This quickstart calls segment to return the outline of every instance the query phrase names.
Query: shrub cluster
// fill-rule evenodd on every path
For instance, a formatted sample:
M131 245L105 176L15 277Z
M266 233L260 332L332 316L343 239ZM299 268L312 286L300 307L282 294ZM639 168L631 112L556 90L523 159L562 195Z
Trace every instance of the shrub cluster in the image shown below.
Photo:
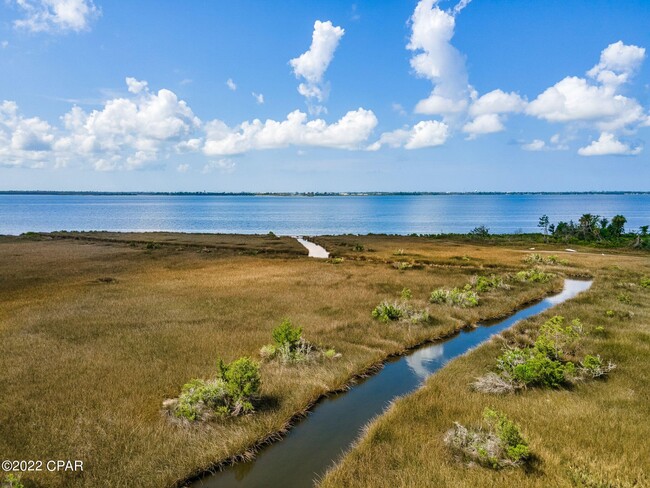
M210 380L194 379L184 385L178 399L167 404L171 407L171 412L175 417L192 422L199 420L206 421L215 417L236 416L254 411L253 401L259 397L261 382L259 370L259 365L248 357L242 357L227 365L220 359L217 364L217 378Z
M502 412L486 408L483 414L485 427L476 429L469 429L456 422L453 428L446 433L444 440L448 446L468 460L493 469L521 466L530 458L530 450L527 442L523 436L519 427Z
M382 322L387 323L393 321L405 320L414 323L425 323L430 321L431 317L427 309L419 309L412 307L406 303L393 302L383 301L373 309L372 314L373 318Z
M320 350L302 337L302 328L297 326L293 326L290 320L286 319L272 331L274 343L263 346L260 350L260 355L264 360L278 359L285 364L290 363L299 363L314 360L320 357L324 357L329 359L341 357L334 349Z
M444 304L466 308L478 306L479 302L479 295L471 289L471 285L467 284L464 288L454 288L450 290L441 288L433 291L429 298L430 303Z
M494 289L509 289L510 287L503 278L493 274L489 276L474 276L471 281L470 284L477 292L481 293L490 291Z
M650 288L650 277L643 277L642 279L641 277L640 283L641 287L646 288Z
M522 282L539 283L545 283L551 280L555 275L551 273L547 273L537 269L533 269L521 271L516 274L516 279Z
M24 488L24 484L20 481L20 477L16 476L12 472L4 477L4 481L0 483L0 488Z
M552 265L557 265L557 264L565 266L569 264L568 260L564 259L559 259L557 255L552 255L545 257L538 253L531 253L524 258L524 263L528 264L539 265L543 264Z
M487 393L501 394L532 386L556 388L573 381L604 376L616 367L611 361L605 365L599 356L586 355L578 365L568 359L577 355L581 337L585 334L582 323L577 318L568 324L562 316L554 316L542 325L537 338L532 347L507 347L497 359L496 364L497 373L491 372L477 379L472 385L475 390Z

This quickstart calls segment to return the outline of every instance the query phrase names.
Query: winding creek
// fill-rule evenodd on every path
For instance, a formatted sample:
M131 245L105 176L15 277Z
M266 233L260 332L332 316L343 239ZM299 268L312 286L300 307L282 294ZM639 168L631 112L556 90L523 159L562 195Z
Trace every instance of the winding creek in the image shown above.
M191 487L214 488L245 487L250 488L306 488L312 486L350 447L359 436L364 426L376 416L381 414L395 398L409 393L421 386L424 380L451 360L477 346L523 319L531 317L567 300L590 288L592 281L566 279L561 293L546 298L519 311L505 319L481 323L478 327L461 331L448 339L418 348L406 355L390 359L378 373L360 382L346 392L332 395L317 404L304 419L292 428L284 439L262 449L254 460L229 467L222 471L194 482Z
M329 258L329 252L323 247L319 245L305 239L301 237L295 237L295 239L309 251L308 256L313 258L317 258L324 259Z

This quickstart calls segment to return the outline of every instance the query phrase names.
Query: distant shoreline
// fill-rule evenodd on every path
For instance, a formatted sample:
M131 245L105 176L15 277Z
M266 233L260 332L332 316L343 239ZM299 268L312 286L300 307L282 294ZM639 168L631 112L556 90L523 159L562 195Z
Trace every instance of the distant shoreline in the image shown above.
M335 196L339 197L380 196L429 196L480 195L648 195L650 191L577 191L555 192L534 191L510 192L491 192L487 191L465 192L149 192L145 191L123 192L99 191L33 191L6 190L0 191L0 195L60 195L83 196L269 196L292 197L310 197Z

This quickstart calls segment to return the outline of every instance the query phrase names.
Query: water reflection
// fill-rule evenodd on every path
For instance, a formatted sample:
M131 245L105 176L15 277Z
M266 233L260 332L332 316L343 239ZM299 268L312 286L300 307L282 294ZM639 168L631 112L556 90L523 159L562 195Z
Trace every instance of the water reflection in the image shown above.
M245 487L250 488L304 488L313 485L313 481L323 474L359 436L364 426L376 416L381 414L394 399L417 389L427 377L439 369L448 361L461 355L523 319L537 314L588 289L591 281L565 280L565 286L561 293L530 306L503 320L478 324L482 326L463 331L441 343L428 345L405 356L390 360L379 373L362 381L347 392L329 397L317 405L304 421L297 424L282 441L264 448L254 461L241 464L195 482L192 487L213 488Z
M406 357L406 363L416 375L423 380L425 379L436 370L439 369L440 360L444 358L444 344L437 344L426 348L418 350Z

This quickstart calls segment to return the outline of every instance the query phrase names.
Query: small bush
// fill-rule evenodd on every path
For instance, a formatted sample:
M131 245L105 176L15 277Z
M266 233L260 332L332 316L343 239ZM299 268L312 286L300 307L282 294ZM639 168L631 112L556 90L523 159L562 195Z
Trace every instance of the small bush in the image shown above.
M627 293L622 292L617 295L617 300L625 304L630 304L632 303L632 299L630 295Z
M217 378L212 380L193 379L183 386L179 398L171 403L171 413L176 417L192 422L201 420L206 421L218 416L222 417L228 415L235 416L245 413L253 412L253 400L259 396L261 382L259 370L259 365L247 357L242 357L228 364L219 359L217 366Z
M359 244L355 244L352 249L353 251L357 252L361 252L365 250L365 248L363 245Z
M488 277L484 276L477 276L473 278L471 283L473 288L475 288L477 292L481 293L500 288L507 289L511 288L504 282L503 278L497 276L493 274Z
M428 310L414 308L404 303L389 303L385 301L376 306L372 313L373 318L385 323L402 320L409 321L414 324L421 323L426 323L430 321L431 317Z
M539 351L552 358L558 359L568 354L575 354L578 340L584 333L584 329L579 319L575 319L569 324L565 325L565 319L561 316L554 316L543 324L540 329L540 333L535 343L535 348Z
M315 354L314 356L315 348L308 342L301 338L295 346L290 346L288 342L278 347L278 356L283 363L299 363L315 359Z
M227 395L224 381L219 379L218 380L206 381L198 379L194 379L187 383L183 386L175 408L173 412L176 417L185 419L191 422L198 420L208 420L215 414L223 415L229 412L226 396Z
M327 349L327 350L323 352L323 356L327 359L334 359L342 356L341 355L341 354L336 352L336 350L334 349Z
M281 347L286 344L291 348L296 348L301 339L302 335L302 328L293 326L290 320L286 319L272 331L272 336L277 346Z
M408 288L403 288L401 292L401 298L404 300L408 300L412 298L412 293L410 289Z
M567 382L572 376L575 370L574 364L570 362L564 363L550 358L543 353L534 348L524 349L512 348L506 350L497 360L497 367L502 373L504 378L510 378L516 387L539 386L556 388Z
M501 412L486 408L483 415L486 428L468 429L457 422L445 436L445 443L455 451L461 454L466 458L483 466L495 469L520 466L530 457L530 451L527 442L521 433L519 426L510 420Z
M269 360L275 358L277 354L278 350L278 349L275 345L271 344L268 344L261 347L260 352L260 357L265 360Z
M524 263L531 264L542 264L544 261L544 259L540 254L536 253L531 253L524 258Z
M580 363L580 372L584 377L597 378L604 376L616 368L616 365L610 361L606 364L604 364L600 356L586 355L584 359Z
M551 273L547 273L536 269L531 269L529 270L521 271L516 274L516 279L522 282L541 283L545 283L555 276L555 275Z
M464 308L468 308L478 306L479 302L479 297L477 293L471 290L471 285L467 285L464 289L456 288L449 290L442 289L434 290L431 294L429 299L430 303L445 304L452 306L458 306Z
M563 265L565 266L569 264L568 260L564 259L559 259L557 255L552 255L545 257L538 253L531 253L525 257L523 261L527 264L538 265Z
M4 482L0 484L0 488L24 488L24 484L20 481L20 477L17 476L12 473L10 473L4 478Z
M221 359L217 363L218 376L225 384L225 390L227 394L228 405L233 416L242 413L248 413L253 411L252 399L256 398L259 394L261 383L259 365L251 359L247 357L242 357L229 364L224 363Z
M403 317L404 313L401 307L397 304L391 304L385 301L375 307L372 312L372 317L380 321L385 323L398 320Z
M643 277L640 281L640 286L644 288L650 288L650 277Z
M432 303L441 304L446 303L448 294L448 291L443 289L437 289L432 292L430 296L429 301Z

